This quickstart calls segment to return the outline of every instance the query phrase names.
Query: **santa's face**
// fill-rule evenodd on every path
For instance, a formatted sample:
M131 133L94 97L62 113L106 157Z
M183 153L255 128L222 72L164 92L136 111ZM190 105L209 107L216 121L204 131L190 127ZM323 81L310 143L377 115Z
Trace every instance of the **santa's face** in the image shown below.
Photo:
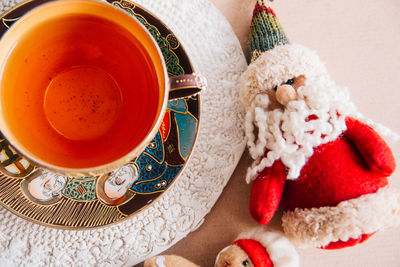
M347 90L336 85L334 81L332 81L329 75L324 75L307 77L304 75L300 75L289 79L285 82L267 90L268 100L269 103L268 110L272 110L277 108L284 109L293 107L292 102L304 102L307 108L310 112L315 111L321 111L328 112L336 109L339 112L346 114L354 110L354 108L349 98L349 95Z
M244 250L243 250L239 247L235 245L233 245L228 247L221 251L217 258L216 262L215 267L243 267L245 266L250 267L254 267L254 264Z
M138 178L138 173L136 165L129 164L122 167L111 173L109 178L106 181L104 185L104 191L106 195L110 198L114 199L121 198L133 184Z
M347 90L336 85L327 74L311 77L301 75L288 80L284 83L276 85L268 89L265 93L257 95L254 100L254 108L249 118L257 129L257 138L253 137L253 127L246 127L250 155L256 160L250 173L248 173L247 180L249 181L255 178L257 173L266 167L272 166L273 162L279 158L288 169L288 179L295 179L299 176L301 169L313 152L313 148L336 139L346 128L345 117L354 113L355 108L351 101Z
M47 171L43 171L41 175L31 181L28 185L28 191L32 196L40 201L46 201L51 199L55 197L60 197L61 191L65 186L67 181L67 177Z

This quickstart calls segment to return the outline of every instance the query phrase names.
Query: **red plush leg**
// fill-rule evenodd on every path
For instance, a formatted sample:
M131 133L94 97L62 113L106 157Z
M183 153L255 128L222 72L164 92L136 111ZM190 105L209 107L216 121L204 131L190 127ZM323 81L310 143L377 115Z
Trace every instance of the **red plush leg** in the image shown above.
M252 216L258 223L263 224L267 224L271 220L277 209L279 205L283 191L287 175L286 170L284 166L281 161L276 161L272 167L268 167L261 171L253 184L252 189L250 200L250 212Z
M335 249L339 249L354 246L358 244L362 243L365 241L375 233L370 233L372 234L362 234L359 238L355 239L350 239L347 241L346 242L342 241L332 242L326 246L321 249L324 249L332 250Z
M396 166L394 157L391 150L386 143L370 126L366 125L355 119L351 118L346 118L347 131L343 134L348 138L354 143L371 170L377 173L387 176L391 175L395 169Z

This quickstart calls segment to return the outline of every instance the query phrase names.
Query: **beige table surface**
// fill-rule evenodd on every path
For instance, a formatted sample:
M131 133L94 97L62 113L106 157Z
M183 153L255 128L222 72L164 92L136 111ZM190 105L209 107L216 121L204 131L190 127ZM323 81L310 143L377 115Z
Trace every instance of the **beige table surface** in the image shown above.
M400 0L373 1L369 0L354 0L350 1L340 0L275 0L273 6L290 40L303 44L317 51L323 60L328 62L328 68L338 84L348 86L351 91L353 100L357 105L360 111L372 119L400 132ZM205 218L204 225L163 254L177 254L185 257L202 266L213 266L218 251L228 245L239 233L256 225L249 215L248 204L251 187L244 182L245 171L250 162L249 156L245 153L230 181L213 209ZM400 227L376 234L365 243L356 247L333 251L327 251L316 249L299 250L302 266L367 266L400 267ZM247 54L247 37L254 0L211 0L230 22ZM391 179L392 185L400 189L400 172L399 167ZM389 142L399 163L400 143ZM279 215L271 224L274 228L279 226Z

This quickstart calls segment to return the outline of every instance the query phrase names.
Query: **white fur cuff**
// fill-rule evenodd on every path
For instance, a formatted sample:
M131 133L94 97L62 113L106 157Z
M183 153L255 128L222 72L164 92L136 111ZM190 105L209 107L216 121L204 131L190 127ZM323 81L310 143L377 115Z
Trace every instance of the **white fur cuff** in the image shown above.
M359 198L353 199L339 203L336 207L327 207L307 209L296 209L293 211L286 211L282 218L282 223L284 231L288 238L296 245L300 247L323 247L332 242L340 241L346 241L351 238L357 238L362 234L366 234L373 233L377 231L396 226L400 224L400 192L387 186L374 193L361 196Z

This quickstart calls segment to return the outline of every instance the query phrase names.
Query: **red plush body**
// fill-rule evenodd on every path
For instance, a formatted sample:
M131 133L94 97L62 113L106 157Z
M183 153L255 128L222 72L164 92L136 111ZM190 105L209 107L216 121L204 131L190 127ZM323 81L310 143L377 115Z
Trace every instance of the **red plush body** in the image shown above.
M325 206L335 206L342 201L360 197L365 194L373 193L388 184L387 177L395 170L395 162L392 152L383 139L370 127L352 118L346 118L347 130L335 140L314 148L314 152L302 169L299 177L294 181L286 180L286 169L281 161L276 161L273 166L265 168L258 176L253 184L250 205L250 211L252 215L259 223L264 224L268 223L274 214L282 197L282 204L286 210L292 210L296 208L317 208ZM329 244L326 248L333 249L351 246L366 240L371 235L363 235L356 239L351 239L346 242L341 241Z

